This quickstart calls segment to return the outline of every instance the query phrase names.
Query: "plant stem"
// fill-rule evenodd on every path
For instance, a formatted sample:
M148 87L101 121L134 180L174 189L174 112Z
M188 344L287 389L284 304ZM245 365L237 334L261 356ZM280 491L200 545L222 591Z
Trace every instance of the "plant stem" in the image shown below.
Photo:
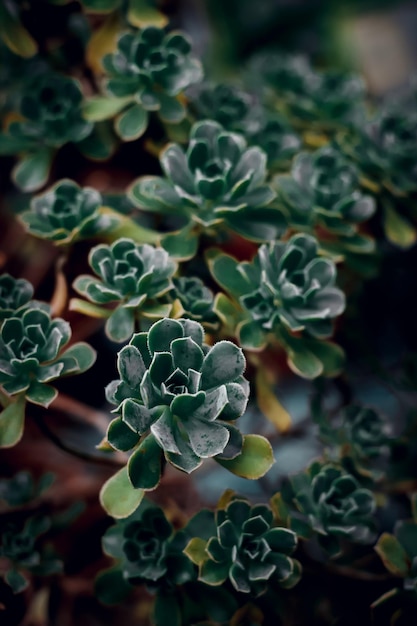
M114 467L123 467L126 461L121 459L119 455L113 455L110 457L98 456L70 446L62 441L49 427L45 422L42 416L38 414L32 416L37 426L44 436L48 439L57 447L65 452L82 460Z

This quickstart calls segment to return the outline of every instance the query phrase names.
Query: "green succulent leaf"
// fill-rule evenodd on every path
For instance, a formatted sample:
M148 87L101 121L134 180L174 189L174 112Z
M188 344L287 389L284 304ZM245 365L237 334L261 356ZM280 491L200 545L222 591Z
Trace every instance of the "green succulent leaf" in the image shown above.
M132 590L132 586L126 581L123 575L123 571L117 566L114 567L99 573L95 581L94 590L96 596L103 604L111 606L121 604Z
M148 490L152 490L156 488L160 481L162 473L162 452L158 443L153 435L149 434L142 441L129 459L128 468L128 475L131 483L135 489Z
M18 163L13 169L12 176L16 184L22 191L29 192L38 190L46 184L49 177L52 162L54 155L54 151L45 147L22 157Z
M103 485L100 491L99 497L101 505L107 514L117 519L122 519L127 517L132 514L141 502L145 494L144 490L134 488L129 478L127 467L123 467L115 474L108 479Z
M11 447L17 444L23 435L26 403L25 396L24 394L10 401L10 403L0 413L0 447Z
M148 124L148 112L139 104L133 104L117 117L115 124L115 130L120 138L125 141L132 141L137 139L142 136L146 129Z
M189 260L196 255L198 247L198 235L192 224L190 224L178 231L164 236L161 241L161 244L165 250L169 253L171 257L181 261Z
M181 626L181 610L176 595L172 593L161 593L156 596L153 614L153 619L156 626L163 626L168 623L172 624L174 626Z
M256 480L260 478L266 474L272 466L275 460L273 455L273 451L269 441L262 436L258 435L245 435L243 439L243 444L241 453L233 459L227 460L216 458L217 462L228 470L237 475L247 479Z
M384 208L384 221L383 221L385 233L389 241L398 246L405 249L409 248L414 245L417 239L417 231L411 223L405 218L401 216L390 206L387 203Z
M395 576L405 577L408 573L409 569L409 564L406 550L403 547L396 537L388 533L382 533L377 542L374 548L388 570Z
M28 579L20 572L16 569L12 568L7 571L4 577L5 581L11 588L14 594L20 593L26 589L29 585Z
M103 96L94 96L85 102L83 109L83 114L86 119L93 122L101 121L112 118L127 106L133 99L129 96L124 98L120 98Z

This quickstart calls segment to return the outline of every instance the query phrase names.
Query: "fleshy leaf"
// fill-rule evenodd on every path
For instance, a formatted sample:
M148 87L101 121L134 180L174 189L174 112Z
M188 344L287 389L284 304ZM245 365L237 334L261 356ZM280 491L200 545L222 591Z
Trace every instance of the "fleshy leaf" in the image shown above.
M236 475L253 480L260 478L266 474L272 466L274 462L273 450L269 441L262 436L258 435L245 435L243 441L242 452L236 457L230 460L216 459L218 463Z
M124 467L108 479L101 488L99 497L101 505L107 514L117 519L126 518L136 510L143 498L145 492L141 489L135 489L129 479L127 467Z
M162 452L160 447L152 434L149 434L140 444L129 460L128 469L129 480L135 489L153 490L157 487L160 481L162 472Z
M26 402L24 393L15 399L11 400L10 404L0 412L0 447L11 447L18 443L23 434Z

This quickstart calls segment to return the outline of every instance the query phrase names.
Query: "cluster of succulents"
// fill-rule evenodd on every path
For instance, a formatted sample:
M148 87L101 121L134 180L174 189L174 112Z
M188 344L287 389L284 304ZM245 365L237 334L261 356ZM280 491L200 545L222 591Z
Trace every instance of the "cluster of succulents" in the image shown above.
M234 495L225 506L216 510L215 519L215 533L205 541L199 538L190 540L185 552L199 565L199 579L209 585L219 585L229 580L236 591L257 596L265 592L269 584L273 581L283 588L290 588L299 582L301 574L301 567L299 562L291 556L297 547L297 534L291 530L275 526L272 511L268 506L262 504L251 506L247 500Z
M417 496L409 494L415 487L415 444L407 442L416 433L416 413L407 409L403 434L395 445L389 423L378 410L355 403L352 369L366 361L383 380L384 389L396 388L361 335L365 322L360 309L373 264L394 267L400 252L380 241L381 224L390 243L408 249L417 242L417 214L413 205L417 178L415 95L366 110L369 103L362 77L332 68L316 69L307 57L277 51L258 53L232 81L210 75L210 54L202 64L187 33L172 28L156 0L80 0L67 6L60 37L40 47L26 18L31 4L8 0L0 9L0 38L21 57L35 57L1 100L0 156L18 157L10 178L18 190L39 195L10 195L10 204L0 226L19 220L22 248L8 244L0 257L0 381L0 448L12 448L23 438L25 413L52 443L85 460L119 467L101 486L99 500L105 512L117 520L103 535L103 551L114 563L97 576L94 592L104 604L119 604L139 585L155 597L150 621L154 626L207 624L254 625L299 622L296 584L306 575L301 594L309 608L307 586L316 558L322 570L385 583L382 565L417 607ZM41 496L52 479L21 472L11 479L0 478L0 574L15 594L25 589L32 577L59 572L62 565L41 546L45 535L54 527ZM94 341L114 353L115 377L103 359L101 398L100 415L91 415L81 401L75 405L95 428L108 410L97 455L66 445L39 417L59 395L61 377L84 373L95 364L96 352L87 342L74 340L97 331ZM216 504L192 514L177 504L170 484L192 484L202 501L211 502L205 481L212 470L217 491L226 469L232 481L261 479L269 472L282 449L281 466L253 488L256 504L230 487ZM290 390L297 375L301 401L315 388L311 415L291 424L292 403L278 400L281 386ZM285 446L301 442L302 436L322 439L313 446L320 459L302 458L302 471L285 468ZM329 613L325 623L338 623L331 601L312 611L311 621L319 624L322 607ZM46 249L51 254L29 270L29 253ZM145 498L161 485L161 508ZM34 283L7 273L14 262ZM63 397L52 408L65 412L72 399ZM94 170L94 160L107 161L118 150L117 159ZM53 293L49 302L34 300L35 293ZM415 377L410 376L406 393L415 394ZM13 72L0 71L0 89ZM50 0L58 13L65 0ZM399 413L410 399L401 393ZM265 425L259 420L259 411L271 421ZM118 177L120 166L130 178ZM53 289L44 284L54 275ZM84 315L97 319L85 325ZM81 159L72 158L74 145ZM47 14L48 0L39 9Z
M29 586L31 577L36 576L48 576L62 571L62 563L51 550L46 549L42 542L45 535L51 528L53 521L51 517L40 511L36 511L34 504L49 487L55 478L52 474L43 474L36 483L30 472L26 471L21 471L9 478L2 478L0 482L0 502L6 503L6 507L0 507L0 558L2 562L1 576L6 584L10 587L15 594L20 593ZM19 513L13 516L14 511Z

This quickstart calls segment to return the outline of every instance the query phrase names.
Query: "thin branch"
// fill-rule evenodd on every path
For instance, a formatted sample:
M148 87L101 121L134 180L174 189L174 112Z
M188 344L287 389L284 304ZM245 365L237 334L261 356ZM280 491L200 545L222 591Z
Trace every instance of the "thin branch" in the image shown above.
M106 434L110 420L110 416L103 412L93 408L71 397L61 393L60 392L51 405L51 408L61 411L72 418L94 427L104 435Z
M33 419L44 436L52 442L56 447L73 456L85 461L114 467L121 467L125 464L127 459L119 453L113 453L111 457L98 456L70 446L60 439L48 426L40 415L33 415Z

